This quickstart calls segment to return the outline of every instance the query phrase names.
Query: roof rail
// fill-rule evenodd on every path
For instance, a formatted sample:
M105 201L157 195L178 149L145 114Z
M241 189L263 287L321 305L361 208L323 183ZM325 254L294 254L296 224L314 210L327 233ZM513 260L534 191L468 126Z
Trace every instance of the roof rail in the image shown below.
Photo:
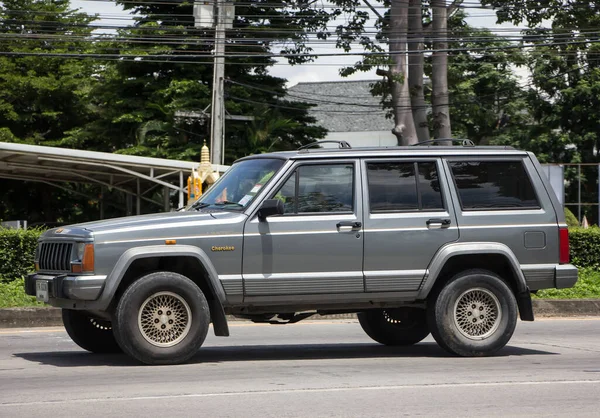
M437 138L439 139L435 139L424 141L422 141L412 145L413 146L418 146L422 145L433 144L441 142L458 142L463 146L467 146L471 147L475 146L474 142L473 141L469 139L453 138Z
M318 141L302 146L298 148L299 151L314 147L326 143L334 143L338 144L340 149L350 149L352 148L350 144L349 143L345 141L331 140L321 140L323 141Z

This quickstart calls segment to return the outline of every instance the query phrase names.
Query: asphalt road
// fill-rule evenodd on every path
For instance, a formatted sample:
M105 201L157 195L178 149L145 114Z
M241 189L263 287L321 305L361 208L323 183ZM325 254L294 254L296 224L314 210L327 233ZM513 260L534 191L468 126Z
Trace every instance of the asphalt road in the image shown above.
M62 329L0 330L0 417L109 417L113 416L269 417L529 416L600 417L600 320L553 320L519 323L515 336L499 356L490 358L459 358L446 355L430 337L418 345L407 348L389 348L371 342L355 321L308 321L293 325L257 325L242 322L232 324L230 338L209 336L204 346L190 364L175 366L141 366L123 355L92 355L77 348Z

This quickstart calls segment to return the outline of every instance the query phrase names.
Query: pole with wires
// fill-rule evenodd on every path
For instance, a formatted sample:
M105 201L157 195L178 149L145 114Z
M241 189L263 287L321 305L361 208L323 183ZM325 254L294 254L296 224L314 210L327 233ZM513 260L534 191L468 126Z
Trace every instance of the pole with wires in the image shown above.
M225 41L226 34L224 0L216 0L216 6L215 10L216 18L215 35L213 84L212 95L211 118L211 138L210 142L211 160L213 164L224 164L224 115L225 111L224 100Z
M224 164L224 126L225 116L224 93L225 50L226 36L226 29L233 27L234 7L232 4L226 4L226 0L211 0L203 1L197 0L194 4L195 27L210 27L215 29L214 40L214 50L213 65L214 63L211 114L211 130L210 143L211 161L215 164Z

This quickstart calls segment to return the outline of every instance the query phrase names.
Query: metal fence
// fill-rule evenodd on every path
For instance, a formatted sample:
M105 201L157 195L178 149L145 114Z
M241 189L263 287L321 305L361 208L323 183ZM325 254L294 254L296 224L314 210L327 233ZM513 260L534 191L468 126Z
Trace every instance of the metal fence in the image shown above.
M600 216L600 164L596 163L571 163L569 164L544 164L543 166L555 192L563 206L571 210L581 223L585 217L589 224L599 224Z

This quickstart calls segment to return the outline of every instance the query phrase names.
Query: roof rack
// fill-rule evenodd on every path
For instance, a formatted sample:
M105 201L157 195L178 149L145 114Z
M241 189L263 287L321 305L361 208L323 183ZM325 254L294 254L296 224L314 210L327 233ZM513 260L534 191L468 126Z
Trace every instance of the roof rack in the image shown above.
M473 141L469 139L453 138L437 138L439 139L435 139L424 141L422 141L412 145L413 146L417 146L431 144L435 144L441 142L457 142L461 144L463 146L467 146L471 147L475 146L474 142Z
M345 141L331 140L320 140L322 141L317 141L300 147L299 146L298 151L306 150L313 147L318 146L325 143L334 143L338 144L340 149L350 149L352 148L350 144L349 143Z

